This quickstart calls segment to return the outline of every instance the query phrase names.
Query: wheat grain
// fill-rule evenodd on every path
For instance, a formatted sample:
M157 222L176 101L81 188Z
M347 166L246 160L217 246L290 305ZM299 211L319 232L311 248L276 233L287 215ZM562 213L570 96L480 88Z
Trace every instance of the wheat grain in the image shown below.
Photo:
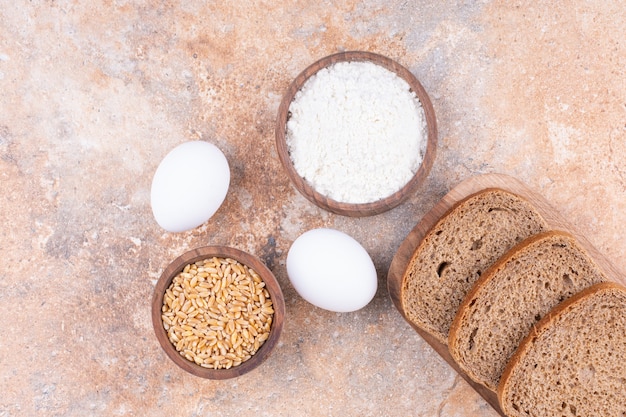
M227 369L238 366L252 357L269 337L274 313L273 304L263 281L255 271L233 259L214 257L186 265L174 279L164 295L161 318L169 339L179 353L188 360L202 367L216 369Z

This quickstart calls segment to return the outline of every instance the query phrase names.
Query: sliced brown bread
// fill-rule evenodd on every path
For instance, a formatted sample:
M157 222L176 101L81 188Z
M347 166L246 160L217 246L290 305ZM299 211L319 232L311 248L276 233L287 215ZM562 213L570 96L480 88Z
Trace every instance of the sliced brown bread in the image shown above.
M577 294L560 304L539 322L533 332L524 339L503 373L498 389L498 394L501 407L508 417L607 416L620 417L626 416L626 288L618 284L606 282L595 285Z
M573 295L592 285L607 280L604 274L572 235L561 231L549 231L529 237L513 248L486 270L464 299L451 326L448 342L450 353L462 370L473 379L491 389L495 390L506 365L522 340L539 320L558 304Z
M428 231L415 251L403 275L400 295L402 310L409 321L432 335L443 344L447 344L448 332L461 302L481 273L513 246L524 239L547 229L547 223L529 202L514 194L499 189L489 188L469 196L455 205Z

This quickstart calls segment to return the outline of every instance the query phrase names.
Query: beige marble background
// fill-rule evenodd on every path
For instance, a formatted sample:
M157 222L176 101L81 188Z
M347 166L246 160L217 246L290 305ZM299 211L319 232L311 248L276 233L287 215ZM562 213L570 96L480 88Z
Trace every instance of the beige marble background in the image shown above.
M624 226L626 220L626 11L621 1L473 1L371 0L272 1L0 0L0 389L0 416L249 416L496 416L492 409L411 330L391 304L385 286L386 272L396 248L425 212L457 182L480 173L499 172L515 176L543 195L619 268L626 269ZM281 169L274 147L274 122L280 99L290 81L310 63L332 52L358 49L381 53L399 61L419 78L431 96L438 119L440 134L437 160L425 186L400 207L379 216L356 219L333 215L316 208L296 192ZM232 245L260 256L278 277L286 297L288 315L279 347L261 368L238 379L218 382L199 379L178 369L162 352L151 329L149 304L155 282L168 263L185 250L208 244ZM357 313L339 314L319 310L303 301L289 284L284 263L291 242L302 232L321 225L349 233L367 248L379 272L379 291L371 304ZM210 222L183 234L167 234L153 221L149 201L150 181L159 161L177 144L198 138L220 146L232 165L232 184L224 204Z

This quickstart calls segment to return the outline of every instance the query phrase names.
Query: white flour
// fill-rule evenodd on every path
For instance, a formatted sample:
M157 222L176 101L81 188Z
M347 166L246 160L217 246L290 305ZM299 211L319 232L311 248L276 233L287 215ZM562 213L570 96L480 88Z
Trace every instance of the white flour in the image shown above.
M387 197L402 188L413 176L421 164L426 145L426 126L424 113L421 104L406 82L394 73L378 65L367 62L341 62L321 70L307 81L295 97L289 108L291 115L287 125L286 140L295 169L318 192L336 201L350 203L368 203Z

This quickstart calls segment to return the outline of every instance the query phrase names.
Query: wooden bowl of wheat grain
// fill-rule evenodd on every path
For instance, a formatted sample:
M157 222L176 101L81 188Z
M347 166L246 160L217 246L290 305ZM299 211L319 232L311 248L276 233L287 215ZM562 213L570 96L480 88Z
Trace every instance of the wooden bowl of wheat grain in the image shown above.
M285 305L283 295L278 282L270 270L257 257L232 247L220 246L208 246L191 250L181 255L169 264L163 272L155 287L152 302L152 322L157 339L167 355L177 366L194 375L205 378L219 380L237 377L247 373L258 367L267 359L279 340L285 316Z

